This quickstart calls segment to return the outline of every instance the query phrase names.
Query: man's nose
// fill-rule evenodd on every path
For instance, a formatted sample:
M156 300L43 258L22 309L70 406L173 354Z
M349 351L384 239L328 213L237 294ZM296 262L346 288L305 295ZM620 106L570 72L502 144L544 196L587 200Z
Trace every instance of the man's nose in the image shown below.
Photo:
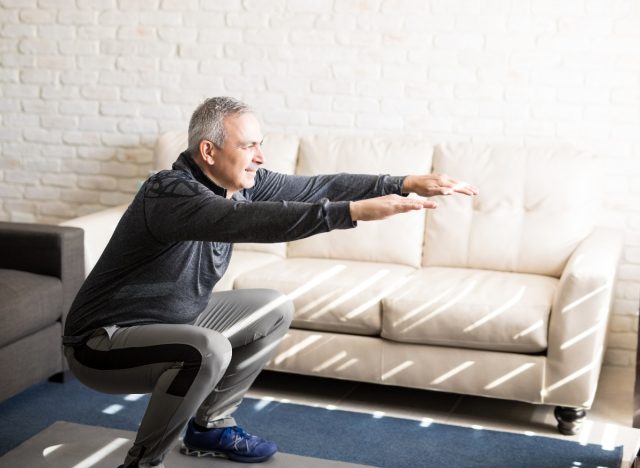
M255 150L254 154L253 161L254 162L258 164L263 164L265 159L264 153L260 144L259 144L255 146Z

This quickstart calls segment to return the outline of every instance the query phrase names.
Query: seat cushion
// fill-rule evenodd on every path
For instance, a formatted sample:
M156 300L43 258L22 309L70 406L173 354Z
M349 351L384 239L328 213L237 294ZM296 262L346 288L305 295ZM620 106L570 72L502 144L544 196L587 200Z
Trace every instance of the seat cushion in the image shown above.
M62 317L62 282L58 278L9 269L0 269L0 346L4 346L52 324Z
M407 277L416 270L402 265L349 261L341 261L321 259L295 258L276 262L238 276L234 284L234 288L271 288L290 295L295 305L295 316L292 324L293 328L328 331L366 335L379 335L381 326L381 299L407 281Z
M422 269L411 278L405 286L383 300L383 316L382 337L401 342L527 353L543 352L547 347L547 326L555 290L558 282L556 278L544 276L483 270L432 267Z
M221 279L214 288L214 291L221 291L233 289L233 285L236 278L243 273L273 262L281 260L278 255L252 251L237 250L234 245L234 249L229 266Z

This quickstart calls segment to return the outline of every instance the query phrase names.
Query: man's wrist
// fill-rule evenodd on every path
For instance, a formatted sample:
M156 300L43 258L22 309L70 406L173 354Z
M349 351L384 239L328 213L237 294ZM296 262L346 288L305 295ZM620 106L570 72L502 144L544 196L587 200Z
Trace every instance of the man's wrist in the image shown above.
M404 179L402 183L401 190L402 194L406 194L414 192L413 191L413 176L409 175L404 178Z

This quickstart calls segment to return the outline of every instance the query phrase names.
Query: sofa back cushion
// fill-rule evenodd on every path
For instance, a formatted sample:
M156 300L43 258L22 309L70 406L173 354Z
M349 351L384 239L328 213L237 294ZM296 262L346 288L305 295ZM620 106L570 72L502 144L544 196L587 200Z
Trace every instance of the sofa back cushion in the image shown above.
M439 209L429 211L427 216L423 265L472 268L540 274L559 277L568 258L577 245L593 228L599 205L596 159L589 154L567 146L531 147L504 145L458 144L437 145L434 155L434 172L443 173L471 183L479 188L481 194L473 198L460 195L439 198Z
M265 155L264 167L269 170L286 174L293 174L295 169L298 151L299 139L294 136L270 134L265 136L262 147ZM155 171L169 169L180 153L188 148L188 135L186 131L173 131L165 133L158 138L155 149L153 167ZM286 243L270 244L240 243L235 245L235 249L271 253L284 257L286 253Z
M304 138L301 142L296 173L300 175L313 175L345 172L350 173L404 175L430 172L433 148L428 142L412 139L390 139L355 137L335 137L319 136ZM395 216L383 221L371 222L360 222L357 229L334 231L289 243L288 254L291 257L328 258L395 263L419 267L421 258L424 232L424 212L420 211Z

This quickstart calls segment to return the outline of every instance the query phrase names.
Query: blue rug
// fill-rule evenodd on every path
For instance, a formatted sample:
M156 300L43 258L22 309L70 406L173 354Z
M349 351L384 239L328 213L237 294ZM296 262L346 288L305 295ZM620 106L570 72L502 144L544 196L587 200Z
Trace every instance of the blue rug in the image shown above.
M417 421L388 417L375 418L368 414L318 408L293 404L246 399L235 414L236 419L248 430L274 440L283 452L313 457L384 467L478 467L593 468L598 467L619 468L622 458L622 446L608 451L592 444L584 446L571 441L438 424L422 425ZM0 404L0 456L57 421L65 421L135 431L148 401L147 395L135 400L119 395L101 394L85 387L76 380L71 380L63 384L41 383Z

